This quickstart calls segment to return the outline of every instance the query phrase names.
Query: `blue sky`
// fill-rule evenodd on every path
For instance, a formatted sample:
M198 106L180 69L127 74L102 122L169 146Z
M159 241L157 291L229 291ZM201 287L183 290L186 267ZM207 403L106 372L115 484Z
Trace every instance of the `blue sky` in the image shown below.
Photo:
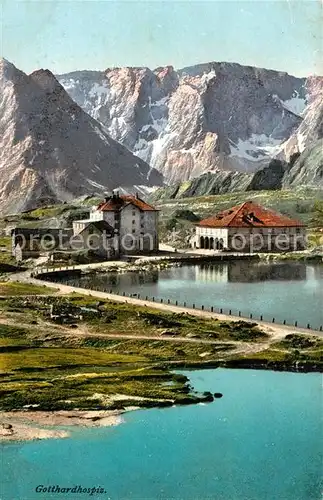
M323 73L323 52L322 41L323 5L322 0L207 0L158 1L62 0L1 0L1 55L11 61L22 70L29 72L41 67L59 73L80 69L103 69L113 66L147 66L151 68L170 64L177 68L208 61L229 61L281 70L300 76Z

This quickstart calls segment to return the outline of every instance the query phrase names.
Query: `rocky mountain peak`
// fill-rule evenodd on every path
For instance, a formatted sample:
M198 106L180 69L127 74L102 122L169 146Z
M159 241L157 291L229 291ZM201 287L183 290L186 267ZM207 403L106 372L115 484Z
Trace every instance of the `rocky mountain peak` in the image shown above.
M152 166L161 171L169 183L186 180L206 172L220 169L253 172L265 166L278 152L281 144L289 138L302 122L302 113L307 103L306 79L294 77L286 73L232 63L212 61L175 70L171 65L154 69L144 68L111 68L99 74L67 74L58 76L60 82L75 101L88 113L106 126L110 135Z
M10 62L4 58L0 58L0 87L4 87L8 83L13 84L11 85L22 83L26 81L26 75L18 69Z
M30 75L30 79L34 82L43 90L47 93L64 93L66 96L64 89L57 79L51 71L47 69L42 69L35 71Z
M148 185L160 185L163 177L148 165L110 137L104 125L88 115L72 100L52 73L47 70L40 70L28 75L16 69L13 65L2 63L5 72L10 73L10 78L0 95L0 210L4 212L22 210L36 206L39 200L66 201L83 194L101 193L119 186Z

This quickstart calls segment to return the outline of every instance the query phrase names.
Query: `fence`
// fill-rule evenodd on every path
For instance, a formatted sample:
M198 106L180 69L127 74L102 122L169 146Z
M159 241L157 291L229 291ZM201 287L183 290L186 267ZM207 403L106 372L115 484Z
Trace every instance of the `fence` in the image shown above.
M177 300L173 300L169 298L150 296L143 296L139 293L127 293L123 291L116 290L109 288L99 289L87 285L87 289L106 293L119 296L127 297L150 302L170 305L190 309L194 309L207 312L229 316L236 318L238 317L245 321L249 321L251 320L281 325L284 325L297 328L302 328L315 331L323 332L323 325L316 327L311 326L309 322L302 324L297 320L290 322L273 317L269 317L262 314L259 315L252 313L243 314L243 312L239 310L215 307L216 306L206 306L202 304L190 303L186 301L181 302ZM66 271L77 270L74 265L68 267L50 268L40 269L33 273L33 276L39 276L61 271ZM57 283L61 283L61 281L57 279ZM78 284L70 286L78 286Z

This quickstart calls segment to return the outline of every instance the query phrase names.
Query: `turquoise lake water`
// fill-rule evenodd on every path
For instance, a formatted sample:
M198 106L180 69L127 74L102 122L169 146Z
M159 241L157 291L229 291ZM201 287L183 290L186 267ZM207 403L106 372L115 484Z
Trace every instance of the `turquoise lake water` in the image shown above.
M317 500L321 498L320 485L322 437L321 374L303 374L263 371L219 369L185 372L196 389L222 392L224 397L209 404L137 411L127 414L124 423L116 427L96 429L77 429L69 439L6 444L1 446L0 500L101 499L126 500ZM79 485L84 487L101 486L107 491L104 495L35 493L36 485L57 485L64 487Z
M91 276L60 278L62 282L77 286L93 288L99 290L110 290L129 293L139 293L142 299L146 296L165 300L170 299L173 304L177 299L181 305L185 301L190 308L193 303L198 307L204 306L209 309L212 305L218 312L221 307L226 314L231 308L232 314L237 315L240 310L242 315L248 317L252 313L254 318L258 320L262 314L264 320L271 322L274 317L277 323L285 321L293 326L297 320L299 326L307 327L307 323L317 330L323 323L323 264L306 264L302 262L285 262L271 263L248 261L230 261L232 262L212 263L186 266L148 273L142 273L114 274L108 273Z

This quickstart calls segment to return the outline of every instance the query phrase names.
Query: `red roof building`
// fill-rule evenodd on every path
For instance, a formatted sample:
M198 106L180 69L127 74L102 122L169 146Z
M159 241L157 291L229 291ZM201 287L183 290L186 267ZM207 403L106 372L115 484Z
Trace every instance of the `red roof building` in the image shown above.
M281 251L305 249L305 225L301 222L257 204L252 201L246 201L246 202L223 211L214 216L205 219L199 222L196 226L196 234L192 241L192 247L210 250L222 250L252 252L257 245L257 251Z
M140 199L138 195L135 196L131 195L123 195L115 194L107 198L98 205L97 210L105 212L108 211L118 211L122 209L126 206L130 204L137 208L141 211L158 211L154 207L150 205L141 199Z
M205 219L199 222L199 226L204 227L225 228L223 227L242 228L248 228L253 227L266 228L282 227L280 228L293 227L304 227L303 223L297 220L292 219L286 216L257 204L251 201L247 201L239 205L235 206L229 209L223 211L214 216Z
M139 195L121 195L118 192L106 197L98 206L93 208L90 214L90 218L86 223L97 221L104 221L110 225L114 231L114 239L117 243L118 251L119 255L148 253L158 251L159 244L158 239L158 219L159 211L154 207L139 197Z

